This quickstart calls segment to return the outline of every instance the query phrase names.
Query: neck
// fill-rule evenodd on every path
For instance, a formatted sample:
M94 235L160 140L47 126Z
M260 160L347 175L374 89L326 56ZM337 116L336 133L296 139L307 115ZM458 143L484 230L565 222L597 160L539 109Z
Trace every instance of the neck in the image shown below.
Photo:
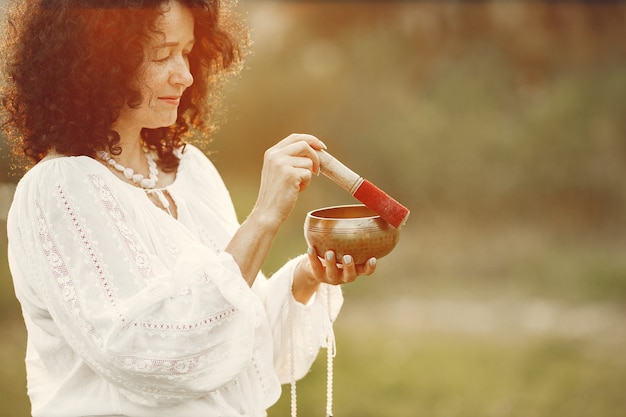
M121 154L115 157L121 164L127 166L132 167L136 170L142 170L141 168L145 166L146 162L143 147L140 141L138 140L130 144L125 144L121 143L119 144L122 150Z
M120 123L113 126L113 128L120 135L120 141L118 145L121 147L122 151L121 155L114 157L123 165L131 167L137 170L141 170L146 165L143 148L141 140L141 128L129 128Z

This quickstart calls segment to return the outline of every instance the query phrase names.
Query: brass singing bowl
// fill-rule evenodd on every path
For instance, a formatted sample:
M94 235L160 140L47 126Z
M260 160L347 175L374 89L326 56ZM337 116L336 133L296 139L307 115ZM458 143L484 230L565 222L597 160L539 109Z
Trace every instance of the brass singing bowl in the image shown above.
M317 255L322 258L329 249L334 251L339 263L346 254L352 256L355 264L363 264L369 259L373 257L378 259L390 253L396 245L399 239L399 229L394 227L371 210L365 206L357 204L322 208L307 213L304 224L304 233L307 244L316 250Z

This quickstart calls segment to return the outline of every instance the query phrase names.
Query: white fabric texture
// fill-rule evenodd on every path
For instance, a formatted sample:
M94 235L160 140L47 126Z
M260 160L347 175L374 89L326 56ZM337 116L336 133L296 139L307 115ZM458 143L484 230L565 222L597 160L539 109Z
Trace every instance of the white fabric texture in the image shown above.
M343 302L340 288L323 285L306 307L294 300L291 291L294 269L299 257L290 261L268 279L260 273L251 289L247 286L235 261L223 250L239 225L228 191L211 161L194 146L186 145L174 183L167 188L178 208L177 220L153 204L142 190L121 180L100 163L88 157L61 157L40 162L20 180L8 218L9 258L16 294L21 304L28 333L26 360L28 387L34 417L122 416L145 417L261 416L280 396L280 384L290 380L292 342L294 346L297 379L305 376L324 342Z

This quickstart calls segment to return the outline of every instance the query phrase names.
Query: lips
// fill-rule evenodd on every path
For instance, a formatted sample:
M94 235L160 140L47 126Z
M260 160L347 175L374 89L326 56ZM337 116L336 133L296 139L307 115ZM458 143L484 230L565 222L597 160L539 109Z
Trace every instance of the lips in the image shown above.
M174 105L177 106L180 104L180 96L161 96L163 97L158 97L159 100L168 104Z

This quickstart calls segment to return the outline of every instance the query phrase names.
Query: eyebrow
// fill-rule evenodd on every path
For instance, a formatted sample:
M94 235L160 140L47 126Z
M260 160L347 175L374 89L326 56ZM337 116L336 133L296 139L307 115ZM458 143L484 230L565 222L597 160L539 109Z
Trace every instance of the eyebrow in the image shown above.
M156 48L160 48L173 47L177 46L181 43L173 41L171 42L165 42L156 46ZM188 45L192 45L195 43L195 39L193 39L186 44Z

